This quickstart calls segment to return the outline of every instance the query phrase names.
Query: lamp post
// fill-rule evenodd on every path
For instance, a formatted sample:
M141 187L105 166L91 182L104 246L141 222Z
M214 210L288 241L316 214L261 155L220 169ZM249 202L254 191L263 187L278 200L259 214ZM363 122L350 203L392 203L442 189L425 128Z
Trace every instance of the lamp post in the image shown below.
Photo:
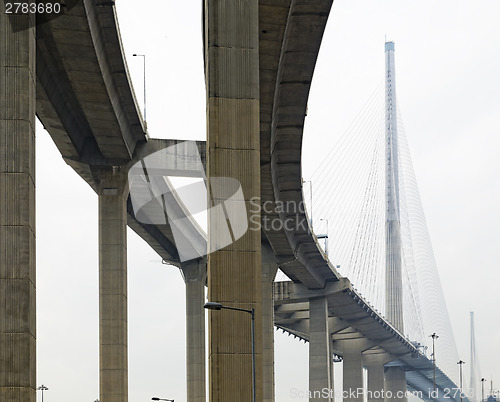
M164 399L157 397L152 397L151 399L154 401L165 401L174 402L174 399Z
M144 88L143 92L144 96L144 121L147 127L146 108L146 56L143 54L133 54L134 57L143 57L143 70Z
M43 396L44 392L44 391L49 390L49 388L42 384L42 385L36 388L36 390L41 390L42 392L42 402L43 402L44 398Z
M439 338L439 336L435 333L434 333L429 336L432 338L432 344L433 350L432 348L433 364L433 389L434 393L433 394L435 400L436 386L436 364L435 345L435 340Z
M313 201L312 184L312 180L302 180L302 182L303 184L307 182L309 182L310 192L310 214L311 212L310 221L311 230L313 227Z
M328 219L324 218L326 219L320 219L320 221L326 221L326 232L325 234L321 234L316 237L319 239L324 239L325 241L325 253L328 257Z
M207 302L204 306L205 309L214 310L218 310L225 309L245 312L251 314L251 329L252 351L252 398L253 402L257 401L256 400L256 376L255 369L256 371L255 356L255 310L252 308L251 310L225 306L219 303L213 302Z
M482 395L482 397L481 401L484 402L484 386L485 378L481 378Z
M465 362L461 360L460 361L456 363L460 365L460 401L462 402L463 398L462 387L462 365L466 363Z

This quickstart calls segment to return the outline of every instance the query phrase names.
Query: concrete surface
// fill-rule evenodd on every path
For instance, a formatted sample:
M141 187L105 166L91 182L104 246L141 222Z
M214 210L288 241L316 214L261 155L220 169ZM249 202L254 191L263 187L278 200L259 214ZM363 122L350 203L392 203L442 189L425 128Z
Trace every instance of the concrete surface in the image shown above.
M35 57L35 28L27 28L29 24L28 16L13 16L9 18L5 13L5 3L1 1L0 6L0 402L36 402L36 291L35 234Z
M213 177L229 177L240 181L246 204L253 197L260 197L259 68L259 33L258 0L250 0L243 2L231 0L216 0L205 3L205 48L207 95L207 177L210 184ZM262 358L262 288L261 263L261 232L249 230L241 238L224 248L210 253L208 259L208 300L239 308L255 309L256 389L256 400L261 401L263 397ZM252 351L250 315L243 312L223 310L209 312L209 373L210 401L252 401ZM228 219L209 213L208 237L210 249L227 230ZM225 199L213 199L214 204L222 203Z

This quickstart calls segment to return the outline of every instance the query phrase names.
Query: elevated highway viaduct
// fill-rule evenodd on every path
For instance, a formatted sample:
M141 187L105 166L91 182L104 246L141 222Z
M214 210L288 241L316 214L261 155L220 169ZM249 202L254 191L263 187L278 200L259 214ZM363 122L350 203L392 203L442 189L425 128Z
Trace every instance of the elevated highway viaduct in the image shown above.
M139 110L128 73L113 2L73 1L61 16L34 27L25 15L8 18L0 4L0 136L1 193L0 228L1 257L0 262L0 401L35 401L36 376L34 123L36 114L66 161L99 196L99 242L100 402L128 401L127 354L127 225L139 234L166 261L181 268L186 283L187 317L188 401L205 401L204 288L208 277L210 298L238 306L253 306L258 313L258 351L257 400L274 400L273 324L310 342L310 390L332 387L332 354L344 356L344 388L362 386L362 365L369 367L369 389L383 385L384 364L404 367L409 386L427 391L429 363L407 339L375 312L329 262L310 229L305 212L282 211L275 205L302 204L301 147L307 100L321 41L332 4L332 0L253 0L243 3L227 0L207 1L204 15L205 61L209 107L207 151L204 143L194 144L200 161L174 168L205 179L235 171L246 195L255 195L272 207L262 211L262 219L285 221L290 218L308 223L305 227L264 231L245 239L246 249L230 248L206 259L207 239L189 219L179 227L172 227L170 222L147 224L136 217L128 189L129 167L170 146L182 155L195 149L181 141L151 139ZM234 400L236 394L249 399L250 357L248 347L231 341L235 337L227 329L235 318L211 313L211 330L219 330L219 337L211 335L210 348L211 400ZM214 299L214 283L231 284L234 278L217 278L214 264L230 264L219 258L228 249L233 260L239 261L253 283L232 283L245 289L224 300ZM182 232L185 242L200 252L200 258L182 261L174 233ZM278 267L290 278L291 282L272 284ZM449 386L450 380L442 373L437 379L440 387ZM395 391L405 388L404 382L384 384ZM215 371L231 368L226 379L217 378ZM233 348L216 355L222 342ZM174 204L175 211L181 216L185 209ZM242 256L253 254L252 263ZM241 131L242 121L250 129ZM169 169L170 158L162 168ZM238 300L240 292L246 299Z

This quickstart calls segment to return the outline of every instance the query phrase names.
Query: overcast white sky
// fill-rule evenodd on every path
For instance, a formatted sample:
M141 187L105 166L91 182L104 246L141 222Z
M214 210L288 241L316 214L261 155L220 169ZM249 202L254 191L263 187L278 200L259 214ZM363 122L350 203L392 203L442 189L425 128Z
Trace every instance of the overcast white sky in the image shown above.
M498 263L500 256L498 230L500 226L499 137L500 93L500 3L495 0L437 0L403 1L337 0L334 4L322 46L310 97L304 148L304 177L308 175L347 127L383 77L385 35L396 43L397 90L427 220L460 357L469 362L469 311L475 311L477 347L482 375L500 387L499 351L495 341L500 340L500 318L497 311L500 303ZM46 132L39 125L37 133L37 209L38 382L51 388L45 395L46 402L90 402L98 398L98 288L97 197L89 187L66 165ZM156 1L145 3L131 0L117 1L121 32L138 100L142 100L142 59L132 58L133 53L147 54L148 127L151 136L157 138L205 139L205 100L201 33L201 1ZM185 348L184 285L177 268L160 264L160 258L131 231L128 245L129 265L129 401L147 401L154 395L185 402ZM276 334L276 399L280 402L289 400L290 387L307 389L307 345Z

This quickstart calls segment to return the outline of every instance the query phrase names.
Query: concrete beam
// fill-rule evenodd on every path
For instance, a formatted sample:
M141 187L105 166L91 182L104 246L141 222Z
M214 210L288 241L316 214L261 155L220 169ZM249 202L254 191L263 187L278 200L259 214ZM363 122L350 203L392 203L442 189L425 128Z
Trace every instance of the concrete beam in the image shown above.
M31 16L23 15L5 15L5 3L1 1L0 6L0 402L36 402L36 294L35 290L36 278L35 253L35 28L29 28Z
M296 302L298 303L284 304L277 304L275 308L275 313L283 314L292 313L298 311L308 311L309 309L309 303L307 302Z
M37 75L40 89L37 93L37 114L52 137L63 157L88 163L106 166L120 165L129 161L132 157L137 144L146 141L145 126L133 93L123 52L114 7L99 7L94 0L75 1L73 7L67 7L64 13L58 16L57 21L39 25L36 44L40 68Z
M149 234L146 240L153 235L158 242L162 237L175 246L173 251L168 252L173 256L177 257L173 264L198 258L207 254L207 242L206 235L193 218L192 213L199 212L206 209L205 183L201 181L195 184L175 188L166 176L191 177L205 178L205 171L200 153L200 143L192 141L159 140L150 140L147 145L139 148L140 154L136 156L128 172L130 191L130 199L133 210L133 217L145 230L138 230L139 234L145 231ZM196 209L192 212L188 206L194 200L198 201L190 206ZM151 224L158 230L156 234L150 229Z
M329 329L332 334L343 331L350 327L350 324L346 321L340 318L336 317L329 317Z
M281 282L277 282L274 284L275 290L275 304L294 303L298 303L307 302L310 298L330 296L347 291L352 289L350 282L347 278L340 278L339 281L326 283L324 288L320 289L309 289L305 286L299 283L294 283L290 281Z
M191 141L171 139L149 139L147 142L138 144L134 157L128 166L132 166L139 162L144 163L147 167L149 174L154 175L184 177L201 178L205 178L206 162L206 141Z
M99 203L99 335L100 357L100 402L128 402L127 304L127 174L119 168L114 168L101 171L99 175L98 195Z
M291 2L285 29L277 73L271 120L270 162L271 166L270 170L275 201L287 204L301 205L302 201L302 182L300 164L302 135L308 96L316 59L333 0L323 0L318 2ZM325 287L326 282L339 280L339 275L321 251L316 238L311 234L306 214L301 212L279 211L279 218L284 222L291 218L298 224L291 230L285 229L290 251L283 254L292 254L302 265L302 273L291 264L284 264L279 268L288 275L289 269L293 268L291 274L311 289L320 289ZM270 230L267 234L270 239L281 242L281 238ZM285 1L279 4L284 6L289 3Z
M303 339L308 341L309 339L309 320L302 320L295 323L282 325L277 319L276 322L276 326L284 331L286 330L287 331Z
M119 125L120 138L132 158L136 145L146 140L147 135L146 116L142 116L134 95L124 53L114 7L101 7L93 0L84 0L89 29L97 61L101 71L101 75L114 113L117 117L115 122ZM103 154L107 155L108 149L117 148L108 143L104 133L100 132L93 132Z
M332 336L332 340L334 341L351 340L360 339L364 339L364 336L360 333L356 331L352 331L354 332L341 333L333 334Z

